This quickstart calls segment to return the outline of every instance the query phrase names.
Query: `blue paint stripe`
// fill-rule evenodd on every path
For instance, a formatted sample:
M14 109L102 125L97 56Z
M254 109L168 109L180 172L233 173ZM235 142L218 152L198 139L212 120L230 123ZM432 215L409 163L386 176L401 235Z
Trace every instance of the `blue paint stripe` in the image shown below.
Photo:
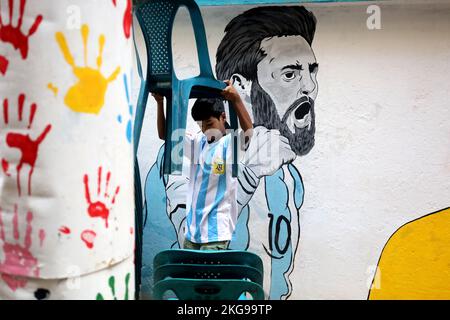
M201 233L200 224L204 211L207 193L209 182L209 177L211 170L211 164L212 158L214 154L218 144L217 144L208 151L207 157L203 165L204 168L201 173L202 175L202 181L198 196L196 207L195 206L196 225L194 237L195 241L193 242L201 243Z
M303 205L304 197L304 189L302 180L300 175L296 167L289 163L288 168L295 183L294 188L294 200L296 208L299 209Z
M222 154L222 158L224 162L225 173L220 175L214 205L211 212L208 216L208 242L214 241L218 241L218 223L217 214L218 208L224 198L226 189L226 159L229 142L228 135L223 147Z
M201 6L219 6L242 5L251 5L266 4L264 5L271 4L275 5L282 4L290 4L313 3L334 3L357 2L373 2L377 0L196 0L197 4Z

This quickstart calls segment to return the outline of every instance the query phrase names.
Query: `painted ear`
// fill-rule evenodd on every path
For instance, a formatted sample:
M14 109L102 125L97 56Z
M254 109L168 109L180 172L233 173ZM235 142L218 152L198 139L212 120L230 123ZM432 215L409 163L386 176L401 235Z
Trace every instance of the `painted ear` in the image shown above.
M250 101L252 82L253 81L248 80L243 76L239 74L236 73L231 76L231 81L243 100L245 100Z

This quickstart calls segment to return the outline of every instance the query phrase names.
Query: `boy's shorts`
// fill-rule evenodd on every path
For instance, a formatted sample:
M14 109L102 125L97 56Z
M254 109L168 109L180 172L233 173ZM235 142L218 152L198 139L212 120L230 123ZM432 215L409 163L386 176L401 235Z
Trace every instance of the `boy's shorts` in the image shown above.
M230 241L223 241L204 243L195 243L185 239L184 242L183 247L184 249L197 250L227 250Z

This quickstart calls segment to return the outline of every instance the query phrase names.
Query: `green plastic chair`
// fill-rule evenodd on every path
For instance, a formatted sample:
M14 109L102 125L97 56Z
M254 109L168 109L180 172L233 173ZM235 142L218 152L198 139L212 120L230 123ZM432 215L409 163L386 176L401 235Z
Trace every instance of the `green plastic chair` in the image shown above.
M263 274L256 268L244 265L231 264L221 265L191 264L165 264L155 269L153 278L155 283L168 278L178 278L201 279L242 279L251 281L262 286L263 284Z
M263 288L258 284L250 281L234 279L185 279L172 278L162 280L156 283L154 287L154 298L160 300L164 299L164 294L169 291L173 291L178 299L183 300L237 300L245 293L250 294L254 300L264 300L264 295Z
M263 264L261 258L257 255L248 251L234 250L202 251L198 250L176 249L170 249L159 252L154 259L154 270L163 265L170 264L185 264L208 265L242 265L252 267L259 271L263 275Z
M181 174L183 150L180 150L178 161L172 161L172 150L183 141L184 134L173 138L173 132L181 133L186 127L189 98L218 98L222 99L221 92L226 86L224 82L216 80L213 74L210 62L204 25L199 7L194 0L151 0L149 1L139 1L135 8L135 13L144 36L147 52L147 73L142 82L137 106L135 122L135 145L138 145L144 114L149 92L154 92L165 96L167 101L166 134L163 170L163 174ZM179 81L174 71L172 57L172 34L173 24L177 11L182 6L186 7L190 14L195 36L200 68L200 74L195 77ZM234 159L232 168L233 176L237 178L237 137L235 136L233 145ZM233 108L229 108L231 129L237 129L238 125L237 117ZM138 70L142 75L142 69L138 60Z
M154 259L154 282L153 293L155 299L163 299L165 291L173 291L177 299L188 300L227 300L248 299L244 293L249 293L254 300L264 300L263 281L263 265L260 257L251 252L234 250L205 251L178 249L170 249L158 253Z

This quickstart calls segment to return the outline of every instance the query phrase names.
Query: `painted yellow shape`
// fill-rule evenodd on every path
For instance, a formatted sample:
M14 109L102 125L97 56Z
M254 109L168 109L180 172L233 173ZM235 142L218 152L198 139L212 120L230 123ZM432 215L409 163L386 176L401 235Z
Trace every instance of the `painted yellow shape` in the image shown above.
M403 299L413 300L420 299L446 299L450 299L450 207L443 210L426 216L405 225L395 232L386 245L382 253L377 272L369 297L370 300Z
M48 83L47 88L51 90L56 98L57 95L58 93L58 88L52 83Z
M101 70L103 50L105 43L105 37L102 33L98 38L99 48L99 54L96 60L97 68L92 68L87 66L89 29L88 25L84 24L81 29L81 34L83 43L84 67L77 66L67 44L64 34L58 31L55 35L56 40L60 48L66 62L73 68L73 72L79 81L69 89L65 97L64 101L67 106L75 112L95 114L99 113L104 104L104 99L109 83L115 80L121 70L118 66L113 73L108 78L104 77L100 70Z

